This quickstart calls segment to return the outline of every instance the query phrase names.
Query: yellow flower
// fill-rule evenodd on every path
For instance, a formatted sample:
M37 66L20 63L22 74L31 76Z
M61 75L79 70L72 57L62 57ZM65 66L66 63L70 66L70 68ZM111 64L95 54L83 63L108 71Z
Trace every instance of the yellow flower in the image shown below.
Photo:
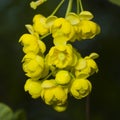
M46 47L44 43L38 38L38 36L30 34L23 34L20 38L19 42L21 42L23 46L23 51L24 53L33 52L35 54L40 53L38 52L44 53L46 51Z
M81 20L81 21L78 26L77 37L78 35L79 39L91 39L96 35L100 33L100 29L99 25L91 21L87 20Z
M61 85L65 85L69 83L71 79L70 73L68 71L64 70L61 70L57 72L55 79L56 83Z
M54 39L54 41L53 41L55 45L65 45L67 41L71 40L74 36L74 32L75 34L74 29L73 27L69 21L63 18L57 18L54 22L52 26L51 27L51 32Z
M24 53L32 52L37 53L39 52L39 48L38 43L36 36L29 34L23 34L20 39L19 42L21 42L23 46L23 49Z
M46 26L46 22L47 18L40 14L38 14L34 16L33 21L33 27L35 31L36 32L40 34L41 35L47 34L49 31L49 29L47 25Z
M95 23L91 21L90 21L93 17L92 13L88 11L82 11L79 15L75 14L76 13L70 12L66 17L66 18L72 25L74 29L75 33L74 38L69 41L74 42L77 38L78 40L85 39L91 39L100 32L100 28L99 25L98 25Z
M25 84L24 87L25 91L28 91L29 93L32 97L33 98L37 98L41 96L41 88L42 90L41 86L41 82L39 81L35 81L31 79L28 79Z
M75 42L75 40L79 38L78 37L76 34L79 30L78 29L78 28L80 21L79 15L73 12L71 12L66 16L66 20L68 20L71 24L73 26L74 30L75 33L74 32L74 37L69 41L71 42Z
M23 63L24 61L23 65L23 69L26 73L27 76L33 78L31 79L38 80L40 78L41 78L44 68L44 60L41 56L33 54L34 53L29 53L25 55L22 61Z
M64 68L71 65L74 59L73 56L72 46L68 44L66 45L61 45L52 47L49 52L46 58L46 60L49 66L50 64L50 66L53 65L54 65L59 68Z
M91 54L90 55L85 57L86 58L80 58L78 61L78 62L75 67L75 73L76 77L82 78L86 78L93 74L93 73L98 72L98 67L96 63L93 59L97 54L95 54L95 56Z
M67 98L67 94L65 90L60 86L57 86L49 88L44 88L41 93L41 97L45 102L46 104L51 105L56 104L57 105L61 105L66 103Z
M86 79L75 79L72 84L70 90L71 93L73 97L75 97L77 99L81 99L85 97L91 92L92 86L90 82L91 81L89 81Z

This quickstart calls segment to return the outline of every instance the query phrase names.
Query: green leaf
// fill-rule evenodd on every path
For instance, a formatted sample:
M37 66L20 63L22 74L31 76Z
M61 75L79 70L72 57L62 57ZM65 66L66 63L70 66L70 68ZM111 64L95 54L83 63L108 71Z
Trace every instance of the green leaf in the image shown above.
M27 120L25 111L21 109L20 109L16 111L15 111L13 116L13 120Z
M110 2L119 6L120 6L120 0L109 0Z
M12 112L11 108L6 105L2 103L0 103L0 120L12 120L13 114L13 110Z

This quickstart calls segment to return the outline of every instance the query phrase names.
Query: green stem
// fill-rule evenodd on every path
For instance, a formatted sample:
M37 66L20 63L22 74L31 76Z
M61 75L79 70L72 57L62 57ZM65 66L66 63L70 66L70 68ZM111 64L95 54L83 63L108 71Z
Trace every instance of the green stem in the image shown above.
M82 1L80 0L79 0L80 6L81 11L83 11Z
M69 0L68 6L66 11L66 15L64 16L67 16L70 11L71 11L72 7L73 0Z
M61 1L55 9L50 16L52 16L58 11L62 4L63 4L64 0L61 0Z
M48 79L52 74L52 72L50 73L43 79L41 80L43 81Z
M79 4L79 0L77 0L77 13L78 15L80 11Z
M48 33L40 37L41 40L50 35L52 33Z

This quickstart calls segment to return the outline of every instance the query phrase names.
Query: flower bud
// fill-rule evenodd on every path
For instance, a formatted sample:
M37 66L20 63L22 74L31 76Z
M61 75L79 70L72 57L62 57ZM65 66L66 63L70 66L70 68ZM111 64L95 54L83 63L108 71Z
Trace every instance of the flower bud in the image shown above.
M75 79L72 84L70 90L71 93L73 97L75 97L77 99L81 99L85 97L91 92L92 86L90 82L86 79Z
M78 28L79 26L79 37L82 39L91 39L96 35L100 33L100 29L99 25L98 25L95 23L91 21L86 20L82 20L79 25Z
M96 62L91 58L96 58L98 55L94 53L95 54L90 54L90 56L86 56L85 58L80 58L77 63L75 67L75 76L78 78L86 78L95 73L96 72L98 72L98 68Z
M33 27L35 31L36 32L40 34L41 35L47 34L49 32L48 25L47 27L46 22L47 18L40 14L38 14L34 16L33 21Z
M66 104L67 96L67 95L65 91L62 87L58 86L57 86L50 88L46 88L42 90L41 95L42 99L44 100L46 104L51 105L55 104L60 105L64 104L65 102Z
M23 63L24 61L23 65L23 69L26 73L27 76L33 78L31 79L38 80L40 78L41 78L43 70L44 70L44 60L41 56L33 54L34 53L29 53L25 55L22 61Z
M36 36L35 36L31 34L23 34L20 39L19 42L21 42L23 46L23 51L24 53L33 52L36 54L38 53L40 49L39 48L38 42Z
M54 41L53 41L55 45L64 45L68 42L67 41L71 40L74 36L74 34L75 32L73 27L69 21L63 18L57 18L54 22L52 26L51 27L51 32L54 39Z
M25 91L28 91L29 93L32 97L33 98L37 98L41 96L41 82L39 81L35 81L31 79L28 79L25 84L24 87Z
M68 71L64 70L62 70L58 71L58 73L56 75L55 79L56 83L61 85L65 85L69 83L71 79L70 73Z
M33 52L34 54L38 54L39 52L44 53L46 51L46 47L44 43L44 42L41 41L37 35L33 34L23 34L20 38L19 42L21 42L23 46L23 52L26 53Z

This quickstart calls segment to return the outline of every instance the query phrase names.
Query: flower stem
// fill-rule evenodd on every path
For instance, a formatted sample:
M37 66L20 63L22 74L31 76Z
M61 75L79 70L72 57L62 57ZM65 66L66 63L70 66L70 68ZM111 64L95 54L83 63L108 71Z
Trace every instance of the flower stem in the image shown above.
M41 40L50 35L52 33L48 33L40 37Z
M80 6L81 11L83 11L82 1L80 0L79 0Z
M73 0L69 0L68 6L66 11L66 15L64 16L67 16L70 11L71 11L72 7Z
M52 74L52 72L50 73L43 79L41 80L43 81L48 79Z
M61 1L55 9L50 16L53 16L55 13L56 15L56 13L59 9L60 8L64 1L65 0L61 0Z
M80 10L79 4L79 0L77 0L77 14L79 14Z

